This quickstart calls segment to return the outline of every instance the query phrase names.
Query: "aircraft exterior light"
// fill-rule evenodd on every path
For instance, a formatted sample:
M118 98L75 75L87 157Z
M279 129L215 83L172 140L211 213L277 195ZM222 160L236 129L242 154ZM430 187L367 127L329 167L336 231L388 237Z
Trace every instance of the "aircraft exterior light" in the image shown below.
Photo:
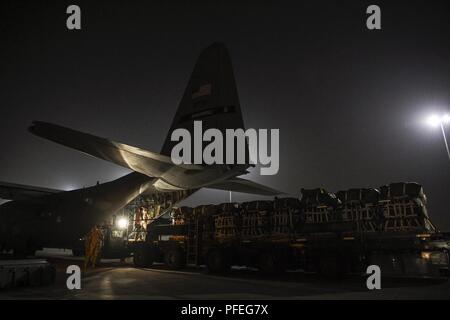
M125 217L121 217L123 218L118 219L117 224L118 228L122 229L126 229L128 226L128 219L125 218Z

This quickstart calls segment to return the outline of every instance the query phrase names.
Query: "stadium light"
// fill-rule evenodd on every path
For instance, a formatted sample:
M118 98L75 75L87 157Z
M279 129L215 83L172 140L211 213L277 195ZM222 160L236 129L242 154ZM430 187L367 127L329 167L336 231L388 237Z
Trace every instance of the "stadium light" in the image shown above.
M427 122L431 127L435 128L440 127L442 132L446 149L449 161L450 161L450 152L445 133L444 126L445 125L450 123L450 115L446 114L439 116L435 114L432 115L427 118Z

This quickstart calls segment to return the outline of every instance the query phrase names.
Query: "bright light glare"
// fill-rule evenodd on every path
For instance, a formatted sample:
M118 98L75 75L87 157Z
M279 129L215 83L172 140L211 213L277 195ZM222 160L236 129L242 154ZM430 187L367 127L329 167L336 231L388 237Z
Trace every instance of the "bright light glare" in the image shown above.
M431 127L438 127L441 123L441 118L436 115L432 115L428 117L427 122Z
M119 219L118 218L117 225L120 229L124 229L128 227L128 220L124 217L123 217Z
M446 114L442 117L442 121L444 124L448 124L450 121L450 116L447 114Z
M435 114L429 116L426 121L428 125L435 128L443 124L447 124L450 123L450 116L449 114L445 114L441 116L439 116Z
M431 252L421 252L421 258L427 260L431 258Z

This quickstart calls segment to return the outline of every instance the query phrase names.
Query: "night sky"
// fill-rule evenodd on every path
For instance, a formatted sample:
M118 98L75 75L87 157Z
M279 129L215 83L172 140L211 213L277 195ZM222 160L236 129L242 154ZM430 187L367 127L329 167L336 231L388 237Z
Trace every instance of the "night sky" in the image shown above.
M48 121L153 151L159 152L197 57L203 48L217 41L225 42L231 55L245 123L248 128L280 128L280 170L277 176L257 176L257 169L249 178L299 197L300 188L324 187L331 191L356 187L374 187L394 181L416 181L423 184L428 197L430 217L442 230L450 230L450 163L447 157L441 131L424 126L424 120L430 113L450 111L450 1L306 1L301 4L259 1L206 1L202 2L146 1L73 1L2 1L0 5L0 180L68 190L114 179L130 171L118 166L74 151L32 135L26 130L33 120ZM66 7L71 4L80 5L82 12L82 31L69 31L66 27ZM370 32L366 27L366 9L371 3L381 6L382 30ZM203 190L188 200L190 204L228 201L227 192ZM254 198L243 194L234 196L234 201Z

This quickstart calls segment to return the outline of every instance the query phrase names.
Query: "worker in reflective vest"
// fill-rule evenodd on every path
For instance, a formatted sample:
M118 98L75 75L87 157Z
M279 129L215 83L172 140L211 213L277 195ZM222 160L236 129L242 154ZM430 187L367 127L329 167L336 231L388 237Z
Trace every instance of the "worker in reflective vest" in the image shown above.
M94 269L100 256L101 249L103 237L103 234L98 226L94 226L91 230L86 237L85 244L85 254L84 269L86 270L90 262Z

